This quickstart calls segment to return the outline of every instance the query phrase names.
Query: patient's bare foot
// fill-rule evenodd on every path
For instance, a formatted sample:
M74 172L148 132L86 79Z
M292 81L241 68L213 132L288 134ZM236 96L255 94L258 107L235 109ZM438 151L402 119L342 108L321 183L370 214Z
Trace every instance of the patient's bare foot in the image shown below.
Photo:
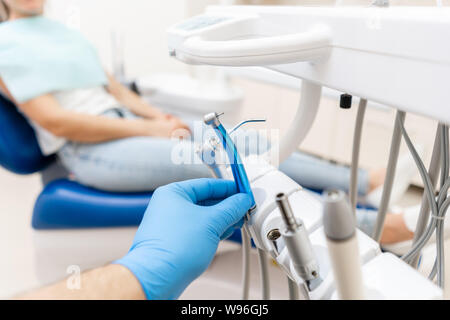
M369 171L369 192L373 191L374 190L380 186L383 185L385 178L386 174L386 170L385 168L382 168L378 169L373 169Z
M409 230L406 225L404 219L403 214L388 214L386 217L383 231L381 239L381 244L391 244L409 240L413 239L414 233Z

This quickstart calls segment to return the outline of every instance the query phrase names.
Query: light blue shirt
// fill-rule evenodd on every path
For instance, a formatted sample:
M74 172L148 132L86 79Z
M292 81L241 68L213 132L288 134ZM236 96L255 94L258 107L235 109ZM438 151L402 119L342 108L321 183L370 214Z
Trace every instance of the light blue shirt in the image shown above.
M95 49L81 33L71 29L60 23L44 17L36 17L26 18L0 23L0 76L16 101L22 103L42 95L59 91L93 87L107 84L107 78Z

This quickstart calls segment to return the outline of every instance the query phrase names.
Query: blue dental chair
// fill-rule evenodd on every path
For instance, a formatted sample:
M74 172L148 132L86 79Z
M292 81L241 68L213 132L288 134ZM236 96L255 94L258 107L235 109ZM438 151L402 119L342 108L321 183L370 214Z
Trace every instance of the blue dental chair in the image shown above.
M131 226L137 226L140 222L150 199L152 193L133 193L129 194L104 192L83 186L67 179L58 179L47 184L37 200L34 209L32 221L32 227L37 230L85 228L105 228ZM56 156L43 156L37 143L34 131L22 114L18 112L14 104L0 94L0 165L11 172L24 175L40 172L55 164Z
M44 182L44 189L39 196L35 204L32 219L32 229L39 230L77 229L100 228L129 227L138 226L142 218L153 192L139 193L114 193L101 191L84 186L68 179L64 178ZM0 92L0 166L14 173L24 175L46 171L57 163L56 156L44 156L41 152L33 129L28 122L12 102L7 99ZM236 232L230 239L240 243L240 232Z

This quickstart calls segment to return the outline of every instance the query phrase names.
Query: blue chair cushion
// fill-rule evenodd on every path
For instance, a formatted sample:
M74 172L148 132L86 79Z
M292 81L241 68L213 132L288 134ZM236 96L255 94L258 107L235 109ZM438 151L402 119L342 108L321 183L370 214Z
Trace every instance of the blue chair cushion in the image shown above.
M121 227L130 226L139 226L152 194L151 192L145 193L113 193L101 191L83 186L75 182L63 179L54 181L48 184L38 198L35 205L32 220L32 227L37 230L58 229L97 228Z
M153 193L112 193L101 191L83 186L75 182L64 179L54 181L47 185L38 198L35 205L32 220L32 227L37 230L74 229L123 227L130 226L138 226L140 223ZM241 235L240 230L237 230L228 240L236 242L241 242Z
M0 94L0 165L8 170L18 174L30 174L40 171L50 164L54 160L54 156L47 157L43 155L38 144L34 131L22 114L20 114L14 104Z

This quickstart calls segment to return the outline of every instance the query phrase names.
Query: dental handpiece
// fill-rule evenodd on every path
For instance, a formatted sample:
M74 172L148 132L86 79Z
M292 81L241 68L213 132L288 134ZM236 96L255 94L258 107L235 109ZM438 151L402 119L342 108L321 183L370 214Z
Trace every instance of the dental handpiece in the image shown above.
M330 257L339 298L345 300L360 300L365 298L362 277L362 270L356 232L356 227L355 218L350 204L343 191L330 191L325 194L323 214L323 223Z
M310 291L315 289L322 281L319 275L319 266L315 257L307 231L302 220L296 218L294 215L287 196L281 192L276 198L276 202L281 213L286 228L281 230L281 234L283 238L294 268L299 277L303 279L307 287Z
M212 113L205 116L204 119L205 124L213 127L216 133L221 141L226 152L229 160L231 169L236 185L237 191L241 193L245 193L251 196L253 206L252 207L249 212L250 215L256 208L256 203L254 199L253 193L251 189L250 183L243 164L239 154L236 147L231 138L224 127L221 123L219 119L220 114Z
M215 138L211 138L202 145L197 147L195 151L197 155L208 168L213 176L218 179L223 179L224 175L221 169L221 166L217 163L216 158L218 150L218 146L220 142Z

